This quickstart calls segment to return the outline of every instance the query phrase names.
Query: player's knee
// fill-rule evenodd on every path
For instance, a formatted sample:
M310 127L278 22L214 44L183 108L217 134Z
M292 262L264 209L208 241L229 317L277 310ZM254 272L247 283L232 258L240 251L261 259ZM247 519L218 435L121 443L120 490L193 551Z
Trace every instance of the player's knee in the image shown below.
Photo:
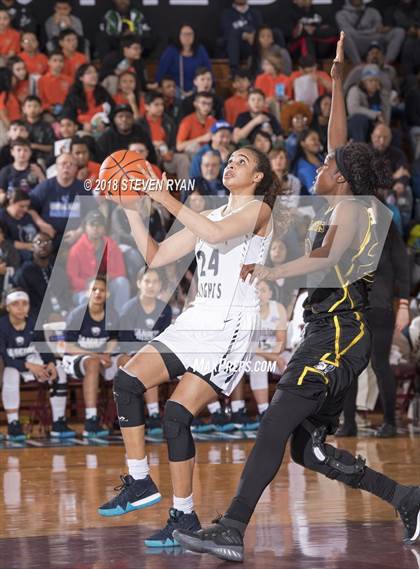
M20 385L20 375L18 370L14 368L10 367L5 367L3 374L3 390L18 390Z
M121 427L132 427L144 425L144 406L143 395L146 389L143 383L137 378L131 375L120 367L113 381L113 392L118 414L118 417Z
M360 456L356 457L347 451L340 449L338 449L330 445L326 445L326 452L330 459L328 466L329 466L329 470L326 476L331 479L338 480L343 483L354 488L359 488L361 479L363 478L366 467L365 462Z
M252 390L253 391L257 390L266 389L268 386L268 376L267 372L257 371L251 371L250 374L250 386ZM263 361L262 357L260 360Z
M83 366L86 372L97 372L99 373L101 363L99 358L95 356L96 357L86 357L83 362Z
M195 456L195 447L190 427L194 417L183 405L172 400L168 400L165 406L163 422L165 436L167 440L169 460L172 462L178 462L188 460Z

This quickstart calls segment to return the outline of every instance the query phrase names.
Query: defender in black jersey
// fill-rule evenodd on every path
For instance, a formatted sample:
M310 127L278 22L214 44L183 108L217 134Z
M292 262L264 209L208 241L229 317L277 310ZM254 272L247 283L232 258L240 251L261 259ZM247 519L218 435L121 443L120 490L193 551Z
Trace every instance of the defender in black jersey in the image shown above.
M272 279L309 274L316 285L310 291L304 306L306 326L303 340L289 363L262 421L255 445L246 463L237 492L226 513L212 527L195 532L177 529L173 535L180 544L190 550L209 553L226 560L243 561L243 536L261 494L280 469L287 441L291 437L291 457L299 464L352 487L365 490L387 501L396 508L406 529L406 541L412 543L420 536L420 488L403 486L366 466L365 460L325 443L326 434L335 432L346 391L368 363L370 352L370 335L364 316L374 266L372 259L380 254L374 229L373 211L362 198L356 201L355 196L373 195L376 189L385 187L388 169L366 144L347 143L346 120L342 82L342 64L344 60L344 35L342 31L337 48L337 56L331 72L333 83L332 105L328 133L329 154L319 170L315 184L316 192L326 198L326 208L312 224L310 230L310 253L274 269L258 266L244 266L241 277Z
M63 358L63 367L67 374L83 380L83 388L86 418L83 436L88 437L108 436L109 431L101 426L99 420L97 412L97 401L99 380L101 375L106 380L112 380L118 368L119 360L115 352L118 342L118 316L110 304L105 306L107 295L106 277L99 275L90 282L88 293L88 304L77 307L67 317L65 336L66 344L65 348L66 354Z

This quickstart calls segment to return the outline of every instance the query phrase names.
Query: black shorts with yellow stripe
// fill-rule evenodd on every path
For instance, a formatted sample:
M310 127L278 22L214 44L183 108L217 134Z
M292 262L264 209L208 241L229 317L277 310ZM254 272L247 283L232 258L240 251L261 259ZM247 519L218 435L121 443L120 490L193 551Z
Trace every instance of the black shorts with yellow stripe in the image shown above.
M345 312L316 319L307 323L302 341L289 363L277 386L278 389L290 391L302 397L319 401L319 407L316 414L312 418L315 423L325 424L331 434L337 428L339 416L342 410L345 396L351 384L368 365L370 354L371 339L370 332L362 315L358 312Z

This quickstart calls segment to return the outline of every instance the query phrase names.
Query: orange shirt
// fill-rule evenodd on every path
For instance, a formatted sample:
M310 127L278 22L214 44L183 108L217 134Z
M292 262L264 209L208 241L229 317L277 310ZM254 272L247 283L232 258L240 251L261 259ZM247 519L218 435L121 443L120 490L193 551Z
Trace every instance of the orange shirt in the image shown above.
M17 82L13 89L13 93L19 101L22 105L25 99L29 94L29 81L30 80L26 79Z
M166 141L166 135L165 131L162 126L162 120L160 116L156 119L152 119L151 117L146 116L147 121L150 129L151 137L153 143L160 141Z
M21 112L21 108L18 100L13 93L10 93L6 102L6 97L7 93L3 91L0 95L0 110L5 111L8 118L10 122L16 120L18 120L22 118Z
M20 51L20 34L15 30L10 28L0 34L0 55L8 56L12 54L17 55Z
M256 76L255 87L261 89L264 93L267 98L276 97L276 84L283 84L285 87L285 95L287 92L289 81L289 77L283 74L278 74L276 77L266 73L263 73Z
M54 75L50 72L48 72L39 79L37 84L38 94L41 100L43 109L47 109L56 104L63 104L65 99L72 84L72 79L64 74Z
M46 55L39 52L34 55L30 55L26 52L23 51L19 53L19 57L23 60L26 66L27 70L29 74L35 74L44 75L48 70L48 59Z
M103 111L103 103L97 105L95 101L94 94L94 89L85 89L85 94L88 108L86 112L78 111L77 119L79 123L83 124L85 123L89 123L95 114Z
M123 93L119 92L118 92L113 96L113 100L114 100L116 105L125 105L129 104L128 100L127 99ZM143 116L145 112L145 106L144 97L140 96L138 108L140 116Z
M64 63L63 74L69 76L73 81L77 70L82 64L87 63L87 59L85 55L79 52L75 52L71 58L64 57Z
M203 124L199 121L196 113L194 112L187 116L181 121L179 126L178 131L176 142L178 143L188 141L194 139L207 133L210 131L211 127L217 120L212 116L208 116ZM200 144L205 144L204 142Z
M243 96L239 94L235 94L227 99L224 104L224 113L226 121L230 123L228 124L234 125L239 114L246 112L250 109L248 109L247 95Z
M303 71L294 71L289 77L288 91L287 94L289 98L294 98L294 93L293 88L294 80L298 78L303 75ZM317 82L319 96L323 95L327 92L322 82L319 79ZM331 77L326 72L322 71L317 71L317 75L326 78L331 84Z

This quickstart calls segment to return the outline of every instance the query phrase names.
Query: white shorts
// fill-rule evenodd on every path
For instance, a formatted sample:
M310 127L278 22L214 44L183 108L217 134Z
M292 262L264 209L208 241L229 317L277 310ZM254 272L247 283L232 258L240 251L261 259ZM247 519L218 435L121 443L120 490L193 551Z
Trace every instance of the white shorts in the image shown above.
M255 331L259 329L259 311L247 308L241 310L229 311L227 318L226 311L222 311L207 309L200 306L192 306L180 315L175 322L150 342L160 353L168 369L171 380L187 371L196 374L212 385L216 392L230 395L241 379L249 361L252 356L255 338Z
M92 356L89 355L63 355L63 367L66 374L79 379L83 379L85 375L85 371L84 362ZM118 370L117 362L120 354L111 356L112 365L108 368L101 367L101 374L107 382L113 380Z

